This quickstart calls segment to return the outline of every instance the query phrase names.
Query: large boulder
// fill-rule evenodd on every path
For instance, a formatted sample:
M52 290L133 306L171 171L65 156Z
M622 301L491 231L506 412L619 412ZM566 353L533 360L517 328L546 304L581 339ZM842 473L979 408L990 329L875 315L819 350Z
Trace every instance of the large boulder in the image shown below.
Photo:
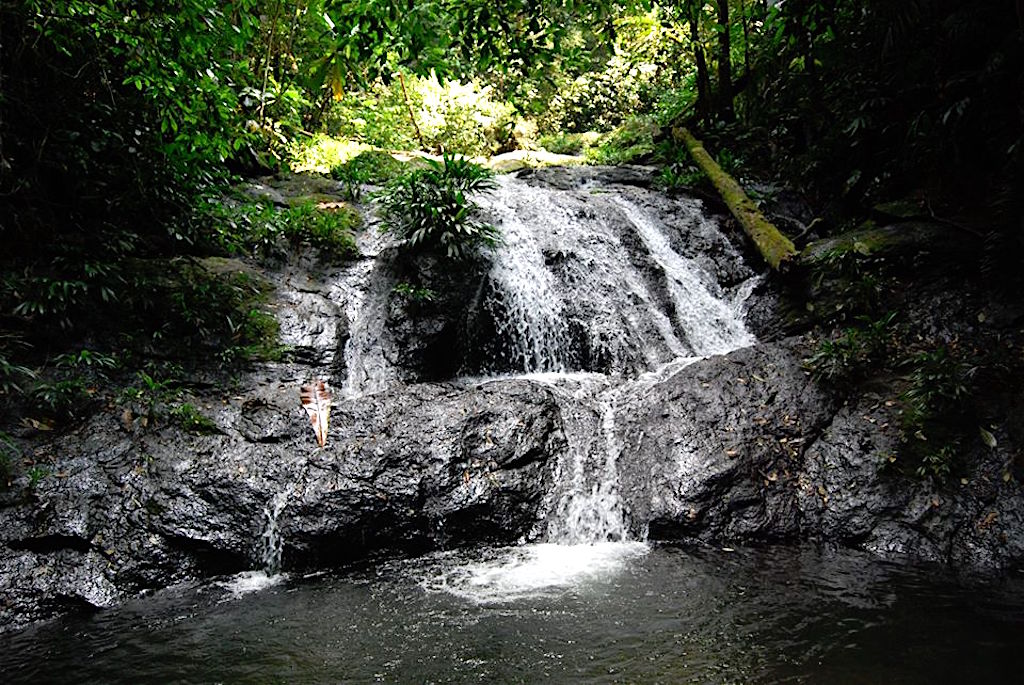
M649 529L651 539L743 540L748 539L797 539L802 531L796 497L803 452L829 418L830 401L801 368L799 356L786 346L773 344L743 349L726 356L712 357L692 364L654 387L639 385L637 391L622 398L624 460L620 468L630 519L635 530Z
M992 427L998 447L965 446L965 472L941 481L901 473L890 464L900 450L899 401L894 392L867 392L850 398L841 405L800 366L806 350L792 338L698 361L656 385L640 385L620 398L620 438L624 447L619 469L627 512L635 534L647 530L653 540L691 540L719 544L749 541L809 540L863 549L885 557L939 561L969 572L1009 569L1024 563L1024 495L1014 466L1016 450L1011 424Z

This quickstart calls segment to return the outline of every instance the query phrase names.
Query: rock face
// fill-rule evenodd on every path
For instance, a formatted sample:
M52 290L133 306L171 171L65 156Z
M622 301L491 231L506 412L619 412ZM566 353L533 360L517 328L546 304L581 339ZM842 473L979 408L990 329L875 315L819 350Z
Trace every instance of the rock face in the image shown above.
M215 415L221 433L195 436L173 427L130 432L106 413L45 449L75 455L18 501L10 498L0 513L0 590L4 623L21 622L74 606L107 606L140 589L163 586L182 579L260 567L260 535L271 523L275 499L282 504L275 521L284 542L284 563L289 568L312 567L356 558L378 549L415 551L471 542L513 542L535 536L550 475L549 460L564 448L557 408L549 393L523 382L505 381L468 389L422 384L401 392L339 403L334 412L328 447L318 450L292 384L262 386L220 408Z
M632 399L624 419L624 452L633 456L622 467L625 492L637 495L629 505L636 527L648 526L652 539L698 538L703 540L752 539L796 539L801 532L801 518L796 496L803 451L828 419L830 401L801 370L799 357L780 345L765 345L698 362Z
M813 540L868 550L883 556L945 562L968 572L1008 569L1024 563L1024 493L1011 470L1015 455L1006 425L998 429L999 448L974 450L965 461L970 465L961 479L940 484L901 476L885 468L898 446L898 403L890 396L868 394L840 407L801 369L802 350L797 339L757 346L693 364L657 386L624 400L622 487L634 531L648 530L652 540L696 540L722 544L747 541Z

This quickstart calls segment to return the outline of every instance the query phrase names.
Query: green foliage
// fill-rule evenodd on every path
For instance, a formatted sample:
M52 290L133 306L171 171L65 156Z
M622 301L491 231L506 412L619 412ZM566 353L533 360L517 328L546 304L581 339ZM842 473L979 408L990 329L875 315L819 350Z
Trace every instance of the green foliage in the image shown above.
M307 138L299 138L293 141L289 150L289 167L294 172L311 172L323 174L330 174L332 169L344 164L367 149L366 145L353 137L335 137L322 132Z
M855 242L850 245L835 248L815 262L812 277L813 292L816 297L815 311L827 322L842 322L861 316L875 316L879 311L885 297L892 285L892 279L884 274L878 261L873 257L869 246L859 242Z
M463 259L481 245L494 245L498 239L497 229L475 218L477 206L469 197L469 193L486 191L494 187L493 175L490 171L467 160L445 154L441 162L429 160L426 168L417 169L392 181L380 195L380 206L386 228L400 236L408 249L434 251L452 259Z
M804 360L804 366L810 370L817 381L824 382L847 384L862 378L872 369L877 369L887 361L888 352L891 348L892 324L897 313L893 312L878 320L872 320L868 317L859 317L858 321L860 325L843 329L838 337L832 340L822 340L813 355Z
M587 150L588 159L594 163L611 165L631 163L638 159L654 152L654 136L659 132L659 128L651 117L631 117L609 134L602 137L598 145Z
M40 412L45 415L60 420L65 420L79 417L92 397L85 380L77 375L58 380L37 382L30 391L30 399L34 410Z
M496 99L493 88L476 81L441 80L434 72L422 77L403 72L403 80L376 81L366 92L349 94L333 105L327 119L327 129L334 135L376 148L389 149L406 149L421 148L434 153L447 152L472 156L489 155L508 147L513 139L514 111L511 105Z
M343 206L321 209L313 203L304 203L284 211L281 224L281 229L284 236L294 244L307 244L326 257L346 259L353 257L358 253L353 232L360 224L361 220L357 212L349 207Z
M173 421L186 430L198 434L210 434L219 433L220 429L214 421L200 412L193 404L185 402L178 405L171 409L170 414Z
M918 476L946 477L957 468L964 436L969 435L978 424L969 407L972 383L977 367L955 357L946 346L941 346L933 350L920 353L909 360L908 388L901 396L901 424L904 442L903 465L913 469Z
M555 134L546 134L539 137L537 142L539 146L548 151L557 154L568 154L577 155L584 154L601 139L601 135L595 132L577 133L568 133L562 132Z
M217 263L207 265L183 265L178 275L179 281L170 296L171 307L165 318L164 332L193 347L214 348L225 363L255 359L280 359L285 350L279 343L279 326L276 320L264 307L268 285L256 275L244 270L217 270Z
M195 220L206 225L211 250L232 255L238 254L267 257L280 253L286 243L295 247L306 245L318 251L321 256L332 259L344 259L354 257L357 251L353 232L361 225L361 218L353 208L339 205L321 209L314 202L307 202L290 208L282 209L246 198L239 202L212 195L204 199Z
M658 171L657 180L658 185L666 190L671 190L696 186L704 183L707 179L707 175L698 167L692 164L674 163L663 167Z
M22 392L26 383L36 377L36 373L28 366L14 362L12 358L16 351L27 347L19 337L8 334L0 334L0 397Z
M183 395L180 380L174 377L159 378L146 371L141 370L136 372L136 383L121 390L118 397L118 404L127 405L128 410L147 419L147 424L155 420L165 412L166 406L175 402Z
M683 33L683 24L676 21L670 8L652 7L647 11L625 11L613 24L613 40L609 45L608 36L580 26L563 49L560 72L554 79L555 87L538 117L539 128L545 133L595 131L608 132L623 124L630 116L669 112L679 108L679 101L692 97L685 94L688 54Z
M371 150L362 152L348 160L331 168L330 174L335 179L345 184L345 194L351 201L360 201L363 184L382 185L398 177L403 171L405 165L390 154L383 151Z
M35 465L27 471L28 481L28 488L33 491L50 473L49 469L39 465Z
M427 287L413 285L407 282L401 282L393 288L395 292L412 302L420 303L423 302L433 302L436 298L436 293L431 289Z

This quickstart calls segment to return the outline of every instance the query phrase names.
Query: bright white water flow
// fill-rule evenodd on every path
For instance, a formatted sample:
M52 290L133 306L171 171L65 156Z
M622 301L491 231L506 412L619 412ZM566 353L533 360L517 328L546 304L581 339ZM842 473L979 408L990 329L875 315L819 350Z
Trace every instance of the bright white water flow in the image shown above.
M642 188L620 185L598 187L583 181L569 188L551 187L504 175L495 190L477 198L487 217L501 230L502 243L493 251L488 290L481 309L489 315L502 346L495 352L493 369L469 370L466 384L516 376L548 387L559 402L568 449L556 465L541 544L522 546L497 559L453 568L423 584L430 589L440 589L486 603L562 589L582 578L616 571L628 559L644 552L643 531L631 531L619 494L618 462L622 448L616 425L622 395L653 384L703 356L725 353L756 342L743 323L744 305L757 280L750 276L728 291L718 284L710 252L735 267L741 259L697 201L670 199ZM352 397L384 388L398 377L381 351L388 295L393 285L384 276L369 274L345 353L348 374L343 393Z

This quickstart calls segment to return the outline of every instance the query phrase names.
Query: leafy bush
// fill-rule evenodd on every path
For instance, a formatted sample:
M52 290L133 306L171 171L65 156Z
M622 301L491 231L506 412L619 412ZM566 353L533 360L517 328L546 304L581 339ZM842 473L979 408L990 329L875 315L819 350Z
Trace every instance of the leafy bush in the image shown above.
M26 382L36 377L35 371L27 366L15 362L11 359L17 349L23 349L27 346L21 339L13 335L3 334L0 338L0 397L22 392Z
M512 139L515 122L513 107L495 97L491 88L473 80L467 83L451 80L442 82L436 74L420 77L403 72L405 90L400 79L376 82L366 92L347 95L333 106L327 120L327 129L331 134L377 148L392 149L411 149L423 147L432 152L448 152L472 156L493 154L507 146ZM411 108L415 122L415 127L408 114Z
M813 376L820 381L847 383L863 377L872 367L879 366L885 362L892 332L891 325L897 313L893 312L878 320L872 320L868 317L859 317L860 327L852 327L844 329L839 337L833 340L822 340L813 355L804 360L805 367L811 370Z
M540 137L537 142L543 149L556 154L569 154L578 155L584 153L601 139L600 134L592 132L584 133L568 133L548 134Z
M207 247L212 251L232 255L241 254L265 257L279 253L283 248L282 241L287 241L294 246L309 245L328 258L350 258L356 254L356 245L353 233L361 223L360 215L352 208L339 204L323 208L312 202L305 203L285 209L278 209L269 204L253 201L249 198L239 201L216 196L208 196L200 207L196 220L205 223L210 242Z
M324 134L317 134L307 138L299 138L293 141L289 149L289 166L292 171L297 173L306 172L329 174L333 168L345 163L367 149L367 145L360 142L353 138L337 137Z
M371 184L380 185L388 182L401 175L405 165L389 153L375 150L361 152L345 162L332 167L330 173L333 178L345 184L345 194L352 202L360 199L363 184Z
M350 258L358 254L353 232L359 225L361 220L357 212L346 206L334 206L322 209L311 202L284 210L281 225L283 234L294 244L308 244L325 256L340 258Z
M220 432L220 429L214 421L200 412L193 404L185 402L175 407L170 411L170 416L179 426L188 431L199 434L210 434Z
M498 229L475 218L477 205L468 197L468 193L485 191L495 187L492 172L467 160L445 154L441 162L430 160L425 168L417 169L392 181L380 195L380 206L386 228L400 236L408 248L437 251L451 259L461 259L481 245L494 245L498 238Z
M588 159L595 163L612 165L629 163L654 151L654 137L660 129L651 117L630 117L620 126L602 138L597 146L587 150Z
M424 142L430 150L437 152L441 151L466 155L490 155L503 149L513 137L514 119L511 105L493 100L491 88L472 81L468 83L453 81L440 82L434 73L427 78L418 80L415 86L421 95L421 105L415 116Z

